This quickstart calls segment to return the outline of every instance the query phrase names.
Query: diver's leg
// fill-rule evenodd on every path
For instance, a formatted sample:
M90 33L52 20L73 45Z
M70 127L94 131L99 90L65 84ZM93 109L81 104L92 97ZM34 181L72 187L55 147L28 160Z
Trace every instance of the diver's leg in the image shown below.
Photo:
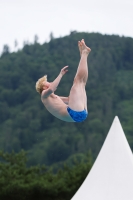
M89 54L91 50L89 47L87 47L83 39L82 38L81 43L79 40L78 45L81 57L77 71L76 76L75 74L75 78L83 79L84 83L86 84L88 77L88 68L87 59Z
M87 58L91 50L91 49L86 46L84 40L83 40L79 43L81 48L80 50L81 56L81 57L77 71L76 75L75 76L73 85L70 91L69 100L69 107L74 110L79 111L83 111L81 110L87 109L87 103L86 96L85 87L88 77L88 73Z

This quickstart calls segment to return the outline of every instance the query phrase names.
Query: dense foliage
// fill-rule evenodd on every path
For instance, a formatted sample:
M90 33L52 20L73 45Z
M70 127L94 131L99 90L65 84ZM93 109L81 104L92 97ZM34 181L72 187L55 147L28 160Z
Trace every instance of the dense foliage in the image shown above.
M67 165L63 165L63 169L59 170L56 174L50 169L45 166L36 166L28 168L26 166L26 152L22 151L16 155L13 151L11 154L7 153L0 152L0 157L1 161L0 166L0 199L3 200L7 199L14 200L45 200L43 199L50 200L70 200L83 182L91 167L91 158L88 153L86 156L86 163L80 161L79 163L76 158L72 167L67 167Z
M0 149L6 152L13 151L18 152L22 149L28 151L28 165L44 164L49 165L60 163L68 159L71 163L71 157L80 154L84 155L89 150L91 150L94 160L97 155L104 141L115 115L119 117L132 149L133 149L133 138L132 134L133 126L133 69L133 38L121 37L114 35L104 35L97 33L83 33L71 32L71 34L65 37L56 39L52 38L50 42L42 45L36 42L33 44L25 44L22 50L10 54L8 47L4 47L3 53L0 58ZM88 62L89 68L89 77L86 89L88 100L88 107L89 115L86 121L82 123L67 123L59 120L52 116L44 107L40 100L40 96L35 92L35 82L46 73L49 81L53 81L61 70L62 66L69 65L69 72L63 78L57 90L57 94L63 96L68 96L78 64L80 57L77 45L77 41L82 39L83 37L87 44L92 50L89 56Z

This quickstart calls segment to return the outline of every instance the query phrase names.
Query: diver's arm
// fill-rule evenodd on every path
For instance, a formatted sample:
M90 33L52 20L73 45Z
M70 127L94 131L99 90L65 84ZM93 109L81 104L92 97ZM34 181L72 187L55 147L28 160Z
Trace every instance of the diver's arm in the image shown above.
M59 84L61 79L63 76L68 70L67 71L68 66L64 66L66 67L62 68L60 73L56 79L50 84L49 89L54 92L57 88Z
M52 90L48 88L48 89L42 91L41 98L46 98L52 94L54 92Z
M46 98L56 90L61 80L61 79L63 76L68 70L67 71L68 66L65 66L65 67L61 69L61 71L55 80L51 83L50 84L49 88L45 90L43 90L41 97L44 98Z

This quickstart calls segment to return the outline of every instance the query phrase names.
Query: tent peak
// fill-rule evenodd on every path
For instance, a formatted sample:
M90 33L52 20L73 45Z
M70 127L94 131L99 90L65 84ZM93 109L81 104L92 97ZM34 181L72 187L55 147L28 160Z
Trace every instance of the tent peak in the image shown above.
M114 121L117 121L118 123L119 120L118 116L115 116Z

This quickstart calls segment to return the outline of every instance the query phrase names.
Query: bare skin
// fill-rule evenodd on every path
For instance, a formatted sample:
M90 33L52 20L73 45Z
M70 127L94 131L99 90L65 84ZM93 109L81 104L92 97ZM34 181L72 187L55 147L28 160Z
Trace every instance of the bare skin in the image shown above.
M70 91L69 97L61 97L59 96L54 93L58 86L60 82L62 77L66 74L68 70L68 66L65 66L65 67L61 69L61 71L56 79L51 83L45 81L43 84L44 84L43 89L44 89L41 95L41 99L44 105L49 112L56 117L64 121L69 122L74 122L74 121L71 117L67 111L67 107L69 106L72 109L76 111L83 111L85 108L87 112L87 99L86 94L85 87L88 77L88 73L87 58L91 50L89 47L87 47L83 39L82 40L78 42L78 45L81 57L77 71L77 72L74 79L73 85Z

